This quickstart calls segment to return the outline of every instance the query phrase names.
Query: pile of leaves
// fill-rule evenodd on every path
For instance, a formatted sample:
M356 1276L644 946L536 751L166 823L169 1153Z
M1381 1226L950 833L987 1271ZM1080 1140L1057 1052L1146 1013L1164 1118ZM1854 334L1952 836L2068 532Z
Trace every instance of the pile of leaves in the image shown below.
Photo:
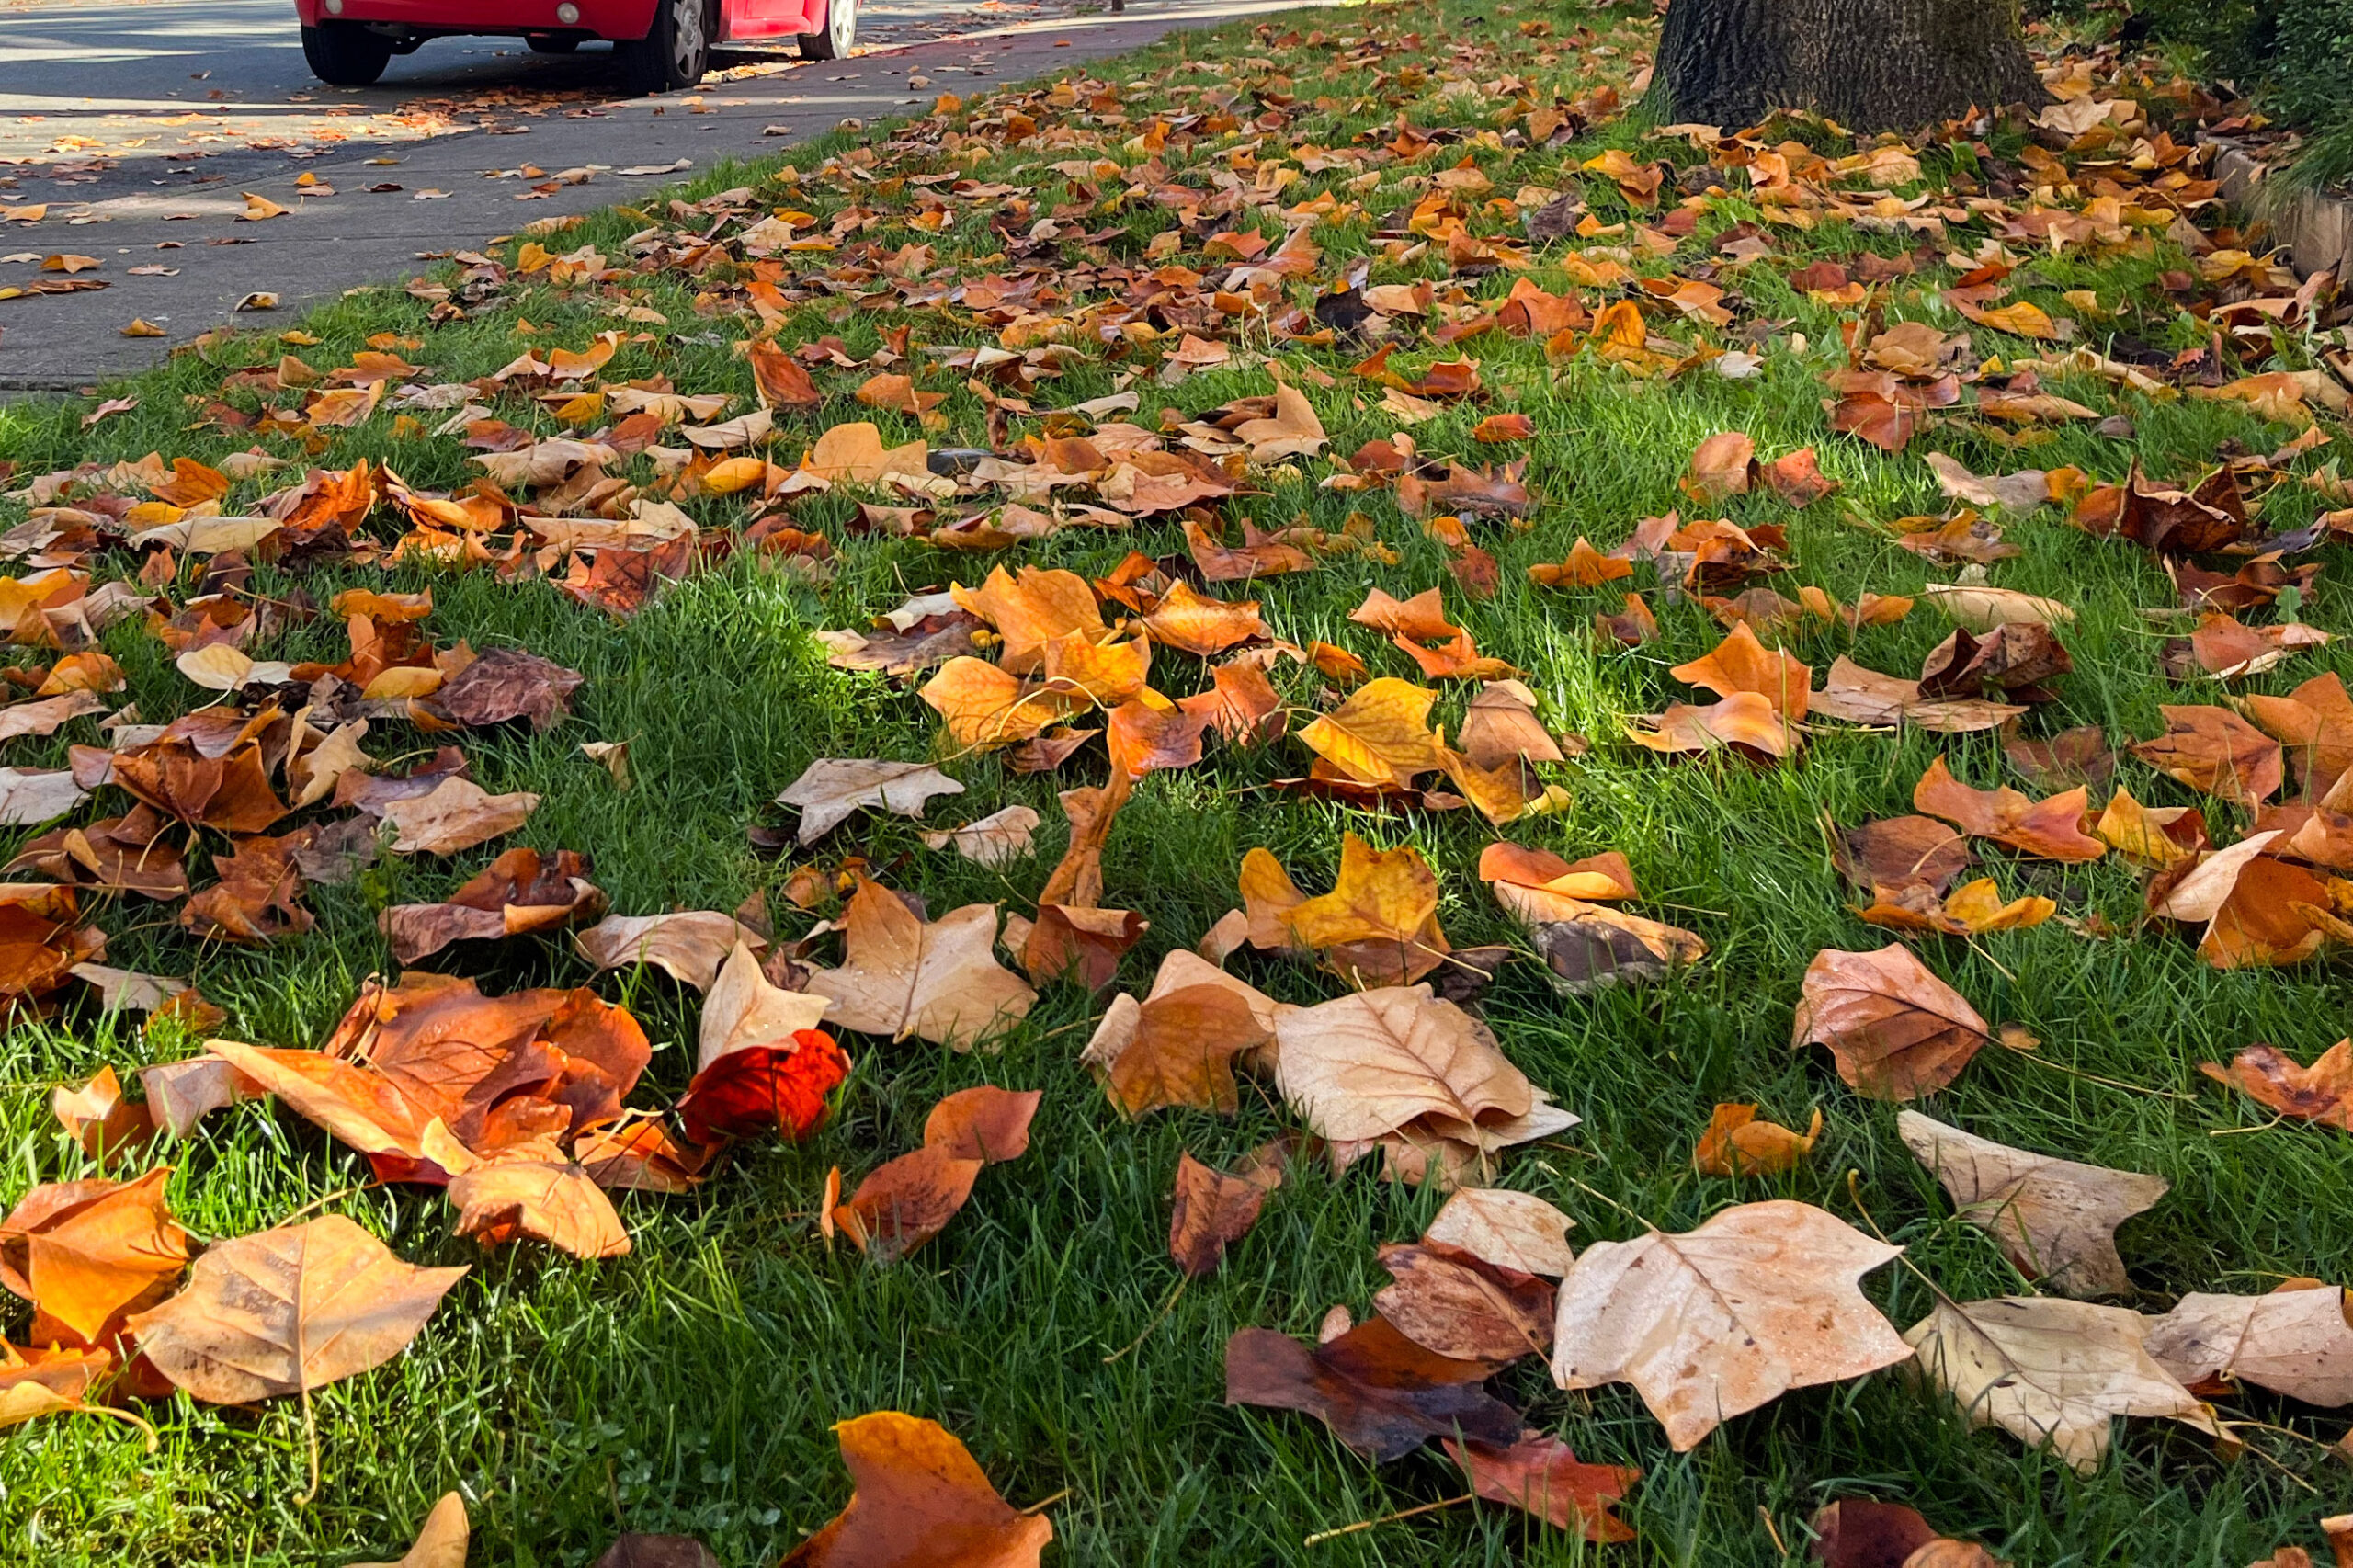
M2186 1472L2251 1449L2306 1486L2315 1409L2353 1405L2353 1329L2337 1283L2186 1256L2133 1217L2184 1210L2183 1176L2111 1167L2063 1122L1999 1140L2003 1105L2046 1090L2228 1121L2245 1096L2286 1139L2353 1130L2353 1045L2256 1043L2120 1078L2080 1064L2095 1019L2046 1044L2022 963L2314 996L2353 940L2353 712L2328 620L2353 495L2339 470L2353 339L2327 278L2298 279L2223 210L2200 134L2242 110L2153 61L2050 44L2049 100L1894 138L1788 113L1745 129L1633 122L1647 22L1495 11L1442 42L1390 9L1233 33L1208 57L990 93L651 209L545 222L383 299L397 324L358 343L218 333L161 381L74 419L73 461L10 462L0 621L11 643L0 818L19 833L0 892L0 1004L26 1034L102 1026L118 1057L52 1089L47 1164L0 1219L0 1284L28 1303L0 1348L0 1423L300 1400L445 1332L469 1267L404 1261L352 1197L396 1204L404 1252L505 1248L497 1270L631 1269L634 1232L743 1205L779 1169L796 1191L760 1221L819 1269L959 1271L966 1232L1026 1230L1061 1171L1032 1123L1140 1152L1167 1224L1168 1297L1114 1367L1245 1254L1266 1267L1330 1205L1381 1215L1352 1249L1389 1282L1337 1304L1267 1282L1214 1303L1226 1404L1315 1416L1345 1450L1402 1471L1433 1441L1476 1500L1600 1544L1646 1529L1645 1472L1755 1425L1802 1449L1836 1408L1799 1391L1872 1378L1912 1422L1993 1427L2091 1476L2130 1416L2136 1456ZM826 749L798 740L727 781L737 897L676 899L677 869L608 895L578 800L691 815L670 759L614 725L635 647L767 595L794 607L781 701L862 715ZM854 1495L788 1562L1036 1562L1054 1526L1006 1502L949 1428L901 1411L837 1411ZM212 1151L256 1127L350 1177L270 1226L199 1240L182 1218L236 1176ZM1792 1525L1824 1563L1996 1562L1897 1504L1853 1496ZM1683 1090L1737 1093L1675 1126L1563 1069L1558 1019L1661 1059ZM1611 481L1563 457L1614 405L1673 404L1688 428ZM353 940L326 1028L273 1026L254 980ZM1779 835L1776 886L1695 903L1707 841ZM1686 997L1765 1015L1799 1056L1733 1058L1690 1023ZM462 1562L467 1508L454 1494L427 1517L410 1562ZM919 1139L886 1129L936 1062L985 1081L926 1097ZM624 1535L607 1562L665 1561L700 1546ZM1288 1444L1287 1416L1225 1416L1236 1443ZM2025 1545L2031 1496L1964 1532ZM1823 1139L1875 1168L1870 1194L1816 1157ZM2142 429L2228 431L2193 460Z

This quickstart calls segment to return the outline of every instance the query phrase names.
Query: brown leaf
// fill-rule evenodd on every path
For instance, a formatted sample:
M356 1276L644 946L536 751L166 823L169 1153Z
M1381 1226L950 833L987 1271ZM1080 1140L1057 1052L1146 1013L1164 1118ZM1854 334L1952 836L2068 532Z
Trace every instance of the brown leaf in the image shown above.
M570 695L583 681L582 674L521 650L498 647L485 652L433 694L433 705L459 723L480 729L519 718L527 720L534 732L545 732L570 712Z
M2162 1178L2052 1158L1980 1139L1907 1109L1897 1114L1898 1134L1950 1194L1962 1218L1990 1233L2022 1274L2062 1294L2081 1298L2128 1293L2131 1286L2112 1235L2118 1223L2155 1205L2169 1188Z
M2199 791L2253 809L2269 799L2284 783L2284 759L2279 743L2262 733L2234 712L2223 708L2165 706L2159 709L2167 727L2165 735L2130 745L2131 753L2158 770Z
M646 916L612 915L573 936L574 949L598 971L643 965L660 969L680 983L707 992L733 947L741 942L757 950L767 943L731 915L711 911L682 911Z
M1108 1096L1130 1117L1174 1107L1188 1107L1233 1115L1240 1103L1232 1064L1234 1057L1267 1043L1270 1032L1249 1002L1231 989L1217 984L1196 984L1156 994L1141 1004L1124 994L1114 1000L1080 1060L1100 1076Z
M1499 1267L1558 1278L1566 1273L1574 1257L1564 1237L1574 1221L1535 1195L1496 1188L1468 1187L1452 1194L1423 1234L1424 1243L1440 1243L1466 1251Z
M242 1403L314 1389L371 1369L402 1353L465 1269L413 1267L349 1220L331 1216L217 1244L197 1260L187 1290L129 1322L143 1354L179 1388L208 1403Z
M1868 1238L1818 1208L1792 1201L1768 1201L1727 1209L1688 1234L1652 1233L1631 1242L1598 1242L1582 1253L1561 1286L1552 1371L1559 1386L1574 1390L1632 1381L1678 1453L1688 1451L1728 1417L1757 1408L1791 1389L1854 1378L1909 1358L1911 1350L1856 1288L1859 1276L1893 1259L1902 1249Z
M1430 1353L1409 1340L1385 1319L1377 1317L1314 1347L1267 1328L1241 1328L1227 1341L1225 1403L1301 1411L1321 1418L1341 1442L1380 1463L1404 1458L1432 1437L1463 1436L1508 1446L1521 1431L1518 1414L1486 1392L1483 1381L1496 1369L1489 1363L1453 1359Z
M1043 1548L1053 1540L1053 1526L1040 1514L1018 1513L1003 1501L960 1440L931 1421L893 1412L879 1412L839 1423L834 1428L856 1491L843 1512L786 1556L779 1568L915 1568L926 1563L963 1568L1037 1568Z
M462 1498L458 1492L444 1493L428 1514L409 1551L395 1563L354 1564L354 1568L465 1568L471 1528Z
M1962 835L1927 816L1912 815L1870 823L1841 834L1832 849L1839 871L1862 891L1916 884L1939 894L1974 859Z
M1171 1257L1188 1278L1200 1278L1217 1268L1229 1246L1242 1238L1256 1222L1267 1196L1279 1186L1284 1172L1281 1145L1269 1145L1240 1174L1226 1174L1199 1163L1188 1153L1181 1153L1176 1176L1169 1242Z
M540 803L540 796L528 791L493 796L468 778L453 776L443 778L424 795L387 802L380 815L398 831L390 846L394 853L451 856L520 827Z
M1465 1471L1478 1497L1515 1506L1563 1530L1574 1530L1594 1542L1620 1542L1635 1539L1635 1532L1608 1511L1642 1477L1640 1469L1580 1462L1570 1446L1549 1435L1530 1430L1508 1447L1444 1438L1441 1443L1449 1457Z
M1999 692L2016 694L2022 702L2041 698L2040 683L2072 672L2072 659L2047 624L2004 623L1981 638L1964 629L1957 629L1925 659L1918 688L1923 698L1938 699Z
M2353 1040L2342 1040L2307 1066L2301 1065L2274 1046L2258 1043L2238 1052L2227 1067L2211 1062L2200 1063L2200 1071L2211 1079L2237 1087L2261 1104L2284 1117L2353 1131Z
M836 1027L903 1040L912 1035L968 1051L1027 1016L1037 994L992 957L1000 917L995 904L967 904L931 923L921 919L881 885L860 876L841 924L846 938L844 965L817 971L810 977L809 992L833 1000L830 1022Z
M1972 789L1955 778L1940 755L1915 787L1913 803L1917 812L1949 822L1972 835L1989 838L2032 856L2070 862L2095 860L2108 852L2106 843L2081 831L2088 793L2082 786L2039 802L2006 787L1990 791Z
M377 921L399 962L405 966L460 940L490 940L554 929L597 916L607 903L605 893L585 880L587 858L566 849L544 860L537 849L523 847L506 851L439 903L400 904L384 910Z
M2289 1280L2266 1295L2187 1294L2167 1312L2149 1323L2145 1345L2150 1357L2194 1392L2225 1379L2266 1388L2304 1403L2332 1407L2353 1403L2353 1320L2348 1320L2347 1292L2312 1280Z
M2217 1433L2211 1412L2147 1354L2143 1342L2148 1321L2131 1310L2037 1296L1959 1302L1944 1300L1904 1337L1916 1350L1923 1376L1949 1394L1972 1426L1998 1426L2029 1446L2049 1446L2082 1474L2095 1471L2109 1445L2113 1415L2171 1417L2211 1435Z
M932 796L962 794L964 787L928 764L903 762L824 758L812 763L796 780L775 798L778 804L798 807L801 812L797 842L806 846L862 808L879 808L902 816L922 817Z
M1750 692L1763 697L1779 717L1793 723L1805 718L1812 684L1812 669L1780 649L1767 651L1745 623L1739 625L1704 659L1677 666L1668 672L1677 679L1729 698Z
M482 1165L454 1176L449 1187L449 1199L460 1209L455 1233L476 1237L489 1249L527 1235L576 1256L591 1259L626 1256L631 1244L613 1205L595 1178L582 1165L511 1158Z
M1814 1538L1813 1556L1819 1568L1903 1568L1914 1554L1941 1538L1915 1509L1902 1504L1851 1498L1828 1503L1814 1513L1808 1527Z
M1493 1265L1472 1253L1439 1242L1415 1244L1385 1244L1377 1250L1380 1263L1394 1281L1374 1294L1374 1308L1410 1340L1437 1354L1464 1360L1508 1362L1525 1355L1542 1355L1551 1346L1554 1311L1553 1290L1539 1277Z
M1990 1037L1988 1026L1960 994L1925 968L1900 942L1869 953L1824 949L1808 966L1796 1015L1791 1045L1824 1044L1832 1051L1842 1081L1870 1097L1903 1101L1946 1087Z

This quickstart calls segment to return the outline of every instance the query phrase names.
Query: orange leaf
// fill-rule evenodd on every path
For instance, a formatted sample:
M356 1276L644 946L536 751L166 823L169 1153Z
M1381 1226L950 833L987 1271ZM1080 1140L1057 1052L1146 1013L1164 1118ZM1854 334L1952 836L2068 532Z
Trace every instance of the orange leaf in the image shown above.
M856 1489L846 1510L787 1555L779 1568L1036 1568L1043 1547L1054 1538L1051 1523L1041 1516L1018 1513L1003 1501L960 1440L935 1423L894 1412L880 1412L840 1423L834 1428Z
M1960 994L1928 971L1900 943L1869 953L1825 949L1818 953L1806 971L1792 1035L1793 1048L1817 1042L1831 1049L1842 1081L1870 1097L1902 1101L1940 1089L1951 1082L1990 1037L1987 1024Z

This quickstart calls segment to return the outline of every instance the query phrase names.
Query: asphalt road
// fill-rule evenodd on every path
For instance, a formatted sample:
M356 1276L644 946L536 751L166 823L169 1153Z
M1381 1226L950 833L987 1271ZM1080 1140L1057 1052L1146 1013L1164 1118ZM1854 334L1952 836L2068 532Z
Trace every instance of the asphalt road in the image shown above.
M870 119L923 106L940 91L1040 74L1138 46L1172 29L1302 6L1297 0L1138 0L1114 17L1082 0L864 0L857 56L818 65L785 51L728 51L695 93L618 100L608 51L591 48L571 57L531 56L517 40L464 37L430 41L369 89L330 89L308 76L290 0L122 0L65 4L0 0L0 290L59 276L40 269L45 256L69 253L98 263L71 275L106 289L0 300L0 392L78 391L158 360L170 347L229 319L235 302L256 291L278 295L278 314L236 313L240 325L285 321L303 303L415 273L421 256L482 244L534 219L651 197L663 176L620 172L679 165L674 178L828 130L846 118ZM244 220L246 190L290 209L283 218ZM585 176L545 193L530 187L564 170ZM124 337L134 318L164 328L164 337ZM336 194L313 196L294 182L305 174Z

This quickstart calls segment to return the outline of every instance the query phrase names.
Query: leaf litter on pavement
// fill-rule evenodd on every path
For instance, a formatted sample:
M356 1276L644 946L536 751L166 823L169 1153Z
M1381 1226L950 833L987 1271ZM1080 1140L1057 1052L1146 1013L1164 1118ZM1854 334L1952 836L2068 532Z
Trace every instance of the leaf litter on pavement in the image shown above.
M2037 26L2052 102L1887 138L1785 112L1756 127L1651 126L1630 114L1654 35L1621 11L1531 19L1507 5L1448 25L1387 9L1233 30L1197 57L938 100L926 115L609 216L541 220L381 301L379 331L210 333L177 369L185 413L124 398L63 446L2 438L5 815L20 835L0 891L0 994L40 1083L0 1243L0 1285L27 1303L0 1343L0 1424L293 1402L312 1455L340 1449L334 1386L438 1358L515 1289L611 1296L682 1267L688 1214L821 1296L1004 1285L1054 1246L1095 1249L1017 1321L1066 1310L1105 1380L1147 1379L1223 1466L1304 1465L1284 1542L1496 1522L1621 1544L1684 1533L1691 1449L1722 1449L1707 1528L1836 1562L1995 1562L1896 1501L1788 1496L1873 1466L1830 1427L1858 1408L1923 1452L1919 1501L1982 1426L2090 1474L2115 1447L2202 1485L2247 1449L2309 1493L2353 1382L2339 1243L2231 1220L2205 1159L2340 1172L2353 1073L2311 1017L2353 934L2353 735L2328 574L2353 531L2341 431L2353 346L2328 287L2300 279L2222 205L2200 130L2244 126L2244 108L2125 50ZM848 1478L725 1539L791 1562L1039 1562L1064 1517L1107 1554L1154 1508L1073 1430L973 1417L995 1394L919 1375L892 1408L796 1404L796 1453L835 1440ZM462 1565L478 1477L415 1453L407 1562ZM2030 1561L2042 1504L2026 1483L1950 1510ZM226 1152L256 1138L298 1153L306 1182L265 1212ZM1057 1377L1001 1318L968 1325L990 1383ZM623 1532L606 1562L703 1550Z

